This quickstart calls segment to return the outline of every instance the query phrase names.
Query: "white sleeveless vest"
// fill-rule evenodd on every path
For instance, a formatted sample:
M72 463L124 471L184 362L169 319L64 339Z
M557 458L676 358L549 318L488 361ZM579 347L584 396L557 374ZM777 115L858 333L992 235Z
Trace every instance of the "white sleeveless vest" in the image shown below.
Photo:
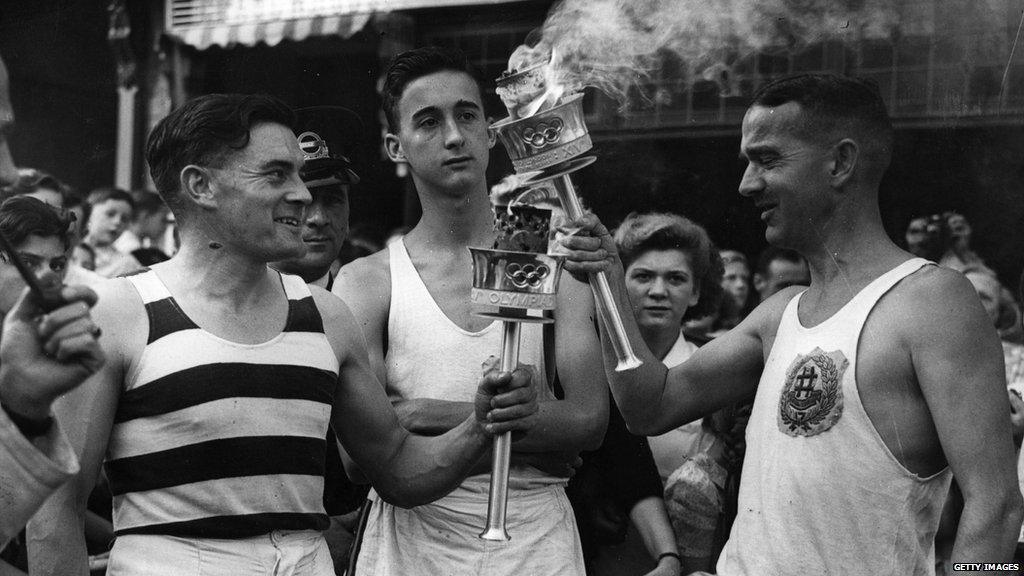
M857 346L864 323L878 300L902 279L929 263L922 259L911 259L877 278L830 318L811 329L800 325L797 312L802 293L793 298L784 311L775 340L760 381L746 435L747 449L739 495L738 515L716 570L723 576L815 575L870 574L874 576L934 575L934 537L951 478L949 468L923 479L903 467L885 445L863 407L856 382Z
M388 348L385 359L387 394L392 398L431 398L452 401L472 402L482 373L482 365L490 356L501 357L502 322L496 321L477 333L464 330L449 319L433 299L415 268L401 238L389 244L391 283L391 301L388 322ZM526 323L521 327L520 363L534 366L539 377L543 378L545 373L542 330L540 324ZM524 476L532 481L541 478L537 469L513 466L510 475L510 486L517 486ZM552 479L540 483L565 483L566 479Z

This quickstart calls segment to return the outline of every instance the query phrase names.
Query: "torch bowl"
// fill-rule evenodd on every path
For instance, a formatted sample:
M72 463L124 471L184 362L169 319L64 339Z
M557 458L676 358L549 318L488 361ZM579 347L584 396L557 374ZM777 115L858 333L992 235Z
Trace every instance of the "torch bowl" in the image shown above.
M579 156L592 148L592 142L584 120L582 105L582 94L573 94L554 107L537 113L530 117L517 119L507 118L493 124L490 128L495 131L508 152L517 173L532 172L559 164L569 159Z
M473 282L471 301L474 309L485 311L489 309L548 310L555 308L557 287L565 257L536 253L478 248L470 247L473 260Z

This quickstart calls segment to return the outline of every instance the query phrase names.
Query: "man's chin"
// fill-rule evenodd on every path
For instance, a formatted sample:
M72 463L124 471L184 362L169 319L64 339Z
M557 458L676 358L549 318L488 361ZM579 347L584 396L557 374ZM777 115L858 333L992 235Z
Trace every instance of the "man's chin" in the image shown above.
M777 247L784 247L785 241L784 235L783 235L781 230L776 226L768 225L765 230L765 240L771 245Z

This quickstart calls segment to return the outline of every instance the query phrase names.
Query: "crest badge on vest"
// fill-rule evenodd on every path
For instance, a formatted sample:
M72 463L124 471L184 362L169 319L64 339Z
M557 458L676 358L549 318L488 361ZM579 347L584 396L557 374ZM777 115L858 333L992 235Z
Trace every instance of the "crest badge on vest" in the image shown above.
M843 410L842 378L849 364L844 354L838 350L827 353L816 347L811 353L798 356L787 370L785 383L780 397L778 423L780 431L791 436L814 436L830 429L841 417Z

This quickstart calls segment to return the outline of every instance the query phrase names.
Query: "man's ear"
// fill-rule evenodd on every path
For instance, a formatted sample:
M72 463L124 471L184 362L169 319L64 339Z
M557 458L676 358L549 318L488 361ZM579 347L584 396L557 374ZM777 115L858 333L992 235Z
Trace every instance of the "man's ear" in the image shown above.
M385 149L389 157L392 161L397 163L401 162L403 163L407 161L401 142L397 135L389 132L384 135L384 141Z
M488 130L488 149L493 148L496 143L498 131L490 127L494 124L494 119L491 117L487 117Z
M206 208L213 208L217 205L212 173L208 168L190 164L182 169L180 175L180 187L182 195L186 197L199 206Z
M832 186L838 189L842 188L850 181L854 174L859 160L859 145L852 139L846 138L838 142L832 149L832 156L830 164L831 168L829 174Z

